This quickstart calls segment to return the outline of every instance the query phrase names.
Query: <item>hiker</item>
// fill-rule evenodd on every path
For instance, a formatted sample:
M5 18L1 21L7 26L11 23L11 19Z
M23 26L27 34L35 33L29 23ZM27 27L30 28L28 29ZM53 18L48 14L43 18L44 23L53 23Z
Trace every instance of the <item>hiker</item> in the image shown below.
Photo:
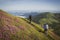
M32 15L29 15L29 23L31 23L32 19Z
M47 34L48 30L48 24L44 24L44 33Z

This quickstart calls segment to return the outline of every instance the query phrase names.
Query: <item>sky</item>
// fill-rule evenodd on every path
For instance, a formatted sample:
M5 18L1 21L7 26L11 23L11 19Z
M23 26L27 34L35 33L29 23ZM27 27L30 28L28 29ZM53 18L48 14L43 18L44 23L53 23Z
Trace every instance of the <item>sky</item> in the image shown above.
M8 11L15 10L23 10L36 11L60 11L60 0L0 0L0 9Z

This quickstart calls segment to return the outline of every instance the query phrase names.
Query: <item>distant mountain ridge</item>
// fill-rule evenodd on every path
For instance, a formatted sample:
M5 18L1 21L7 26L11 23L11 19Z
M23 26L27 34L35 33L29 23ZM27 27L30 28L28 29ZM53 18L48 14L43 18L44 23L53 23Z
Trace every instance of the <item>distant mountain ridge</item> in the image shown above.
M30 15L34 16L40 13L36 12L9 12L9 13L14 15L17 16L23 16L24 18L24 15L27 19L29 16Z

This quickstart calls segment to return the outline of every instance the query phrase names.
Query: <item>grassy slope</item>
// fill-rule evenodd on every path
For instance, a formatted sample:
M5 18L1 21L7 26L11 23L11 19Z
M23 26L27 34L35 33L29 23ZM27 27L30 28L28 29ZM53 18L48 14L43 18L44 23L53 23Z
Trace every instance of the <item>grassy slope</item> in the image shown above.
M30 25L32 25L40 34L42 36L45 38L47 38L49 40L54 40L56 38L52 38L55 36L50 33L51 31L48 32L48 36L42 32L45 30L40 26L37 24L33 22L32 21ZM28 23L29 23L29 20L22 18L24 20Z
M1 10L0 11L0 40L49 40L48 36L47 38L45 34L44 36L44 34L39 32L31 25L27 23L27 22L22 19L11 15Z
M49 36L51 36L53 39L55 39L55 40L60 40L60 37L50 30L49 30ZM40 19L44 17L44 15L46 15L46 14L40 14L40 15L38 15L35 18L33 18L34 22L38 23ZM55 32L59 34L60 33L60 29L59 28L60 28L60 26L58 26L59 24L58 25L54 23L55 25L53 26L53 28L58 30L55 30ZM59 15L60 15L60 13L55 17L58 18L57 21L60 17ZM41 18L39 19L39 18ZM37 21L38 21L38 22ZM60 21L59 21L60 22ZM57 26L56 25L57 25ZM56 26L56 27L55 26ZM58 26L58 27L57 27Z
M42 35L47 37L48 39L53 40L60 40L60 37L58 36L50 30L48 32L48 36L44 35L45 34L41 32L43 32L43 28L37 24L33 22L29 25L35 26L34 27L35 29L41 33L39 34L43 34ZM29 20L25 19L22 20L24 20L29 23Z
M58 35L59 37L60 35L60 13L54 13L55 18L54 16L54 18L59 22L57 23L54 22L52 25L49 25L54 29L54 33ZM46 16L46 13L41 13L41 14L34 16L32 19L34 22L40 24L40 22L39 21ZM53 19L52 18L52 20L53 20Z

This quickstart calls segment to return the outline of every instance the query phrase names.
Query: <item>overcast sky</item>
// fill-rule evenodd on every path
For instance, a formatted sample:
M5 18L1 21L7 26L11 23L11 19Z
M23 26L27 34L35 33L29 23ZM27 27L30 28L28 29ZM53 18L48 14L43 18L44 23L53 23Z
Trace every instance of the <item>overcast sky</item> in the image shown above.
M0 0L0 9L7 10L7 11L14 10L24 10L37 11L60 11L60 0Z

